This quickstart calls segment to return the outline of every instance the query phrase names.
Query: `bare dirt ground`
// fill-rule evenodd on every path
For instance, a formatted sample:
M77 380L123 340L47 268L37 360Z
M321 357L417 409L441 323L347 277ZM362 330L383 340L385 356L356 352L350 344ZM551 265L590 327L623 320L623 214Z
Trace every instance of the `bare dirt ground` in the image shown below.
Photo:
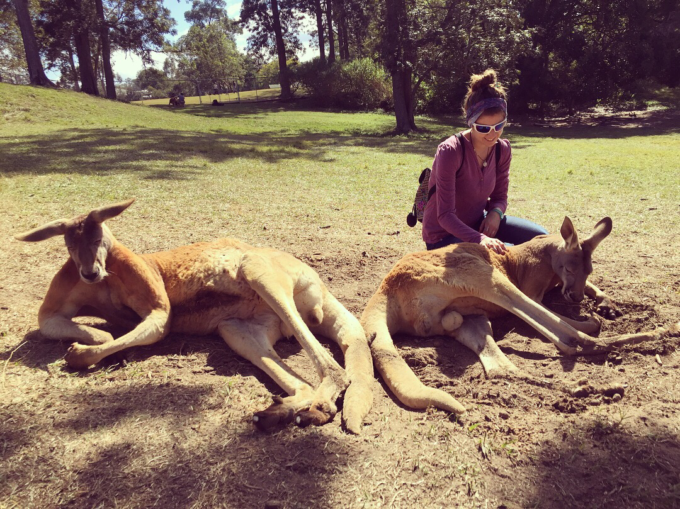
M359 437L343 431L339 415L324 427L300 429L292 426L270 434L258 432L251 423L252 413L265 408L280 391L262 372L230 351L219 338L172 335L159 344L127 351L81 373L68 368L63 359L69 344L45 340L37 330L37 311L49 281L67 255L60 240L29 246L13 241L3 245L0 260L0 507L133 507L244 507L295 508L299 507L680 508L680 337L670 337L599 356L567 358L520 320L512 316L494 321L494 335L502 350L520 368L543 382L535 384L519 379L487 379L475 355L451 339L400 337L396 341L405 359L424 383L447 390L470 410L459 421L443 411L416 412L402 407L377 377L374 386L374 406ZM635 232L604 241L595 253L593 281L613 298L624 314L615 321L603 320L602 336L648 330L680 321L680 260L677 250L678 232L666 232L662 223L657 231ZM294 229L286 235L287 250L315 268L339 300L358 317L387 270L404 254L391 243L380 242L369 252L338 237L314 237ZM276 345L281 357L311 383L318 381L310 362L293 339ZM552 293L546 303L561 314L582 315L594 312L591 303L571 307ZM570 394L551 388L550 383L560 380L581 389ZM11 216L0 216L0 231L17 233ZM140 253L149 250L142 239L127 245ZM161 241L173 246L183 232L173 232ZM341 355L336 345L325 343L340 361Z
M256 431L251 424L252 413L267 406L272 395L282 393L263 373L228 350L218 338L196 338L173 335L156 346L138 348L82 373L68 369L62 359L68 345L44 340L36 330L36 311L45 290L40 273L54 271L64 256L60 245L42 259L15 253L17 259L3 277L3 296L12 295L12 302L2 301L3 343L0 445L1 507L378 507L676 507L680 504L679 373L678 338L628 347L616 353L574 359L565 357L520 320L513 317L494 321L495 335L502 349L517 366L547 382L559 380L583 384L577 396L513 379L487 380L474 354L447 338L398 338L401 353L425 383L449 391L471 410L459 421L442 411L415 412L402 407L376 379L373 409L360 437L342 431L339 416L323 428L287 428L269 435ZM680 285L676 265L671 273L661 257L642 257L605 246L596 261L594 281L613 296L625 313L619 320L605 321L602 334L645 330L680 319ZM325 245L315 253L293 252L318 270L334 293L357 315L398 255L389 251L370 256L358 249L337 251ZM310 381L316 381L313 368L295 341L282 341L277 347L283 358ZM549 304L559 312L579 314L553 295ZM617 384L624 386L623 398L602 391ZM649 282L670 277L667 292ZM612 274L607 281L597 275L601 272Z

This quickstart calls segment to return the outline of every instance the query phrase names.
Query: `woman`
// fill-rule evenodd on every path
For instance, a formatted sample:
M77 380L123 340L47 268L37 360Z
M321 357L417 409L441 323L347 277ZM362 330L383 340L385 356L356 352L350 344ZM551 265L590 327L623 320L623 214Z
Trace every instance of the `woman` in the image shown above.
M423 237L428 250L435 249L459 242L471 242L478 243L502 255L507 249L506 244L520 244L547 232L544 228L530 221L506 215L511 150L509 141L500 137L507 121L506 91L496 82L496 72L490 69L481 74L472 76L464 104L464 111L469 129L451 137L439 145L433 164L428 188L437 187L428 201L423 216Z

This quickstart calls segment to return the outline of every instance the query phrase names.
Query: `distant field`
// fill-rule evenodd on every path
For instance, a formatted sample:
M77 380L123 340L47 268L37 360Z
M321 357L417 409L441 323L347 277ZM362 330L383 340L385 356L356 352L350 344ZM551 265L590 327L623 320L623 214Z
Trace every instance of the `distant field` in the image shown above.
M225 93L217 95L213 94L207 94L203 96L185 96L185 103L188 105L194 105L205 104L211 104L214 99L223 102L253 101L266 100L273 100L278 98L280 94L280 88L272 89L268 88L258 90L235 93ZM150 106L161 105L168 105L169 98L151 99L136 101L132 101L132 104L141 104Z
M405 225L422 168L430 166L438 143L463 127L459 117L416 117L420 131L410 136L393 136L394 116L375 112L350 113L312 109L307 101L228 104L218 109L189 96L186 108L168 108L166 99L131 105L68 91L0 84L0 388L0 507L232 508L236 507L317 508L666 508L680 507L680 341L677 337L628 347L609 355L567 358L526 324L512 316L493 321L495 338L509 359L538 383L513 378L487 379L475 354L448 337L397 337L398 351L426 384L449 392L469 409L461 420L439 410L411 411L396 402L380 379L375 380L373 408L359 437L343 432L339 417L325 426L260 433L252 425L252 413L266 408L281 391L262 372L233 353L219 338L173 334L156 345L134 349L84 371L69 370L63 358L70 344L50 341L38 333L37 312L49 283L68 255L62 238L23 244L12 236L50 221L82 214L104 204L137 197L126 213L106 223L118 240L136 252L146 253L227 236L288 251L313 267L339 301L358 317L383 277L403 255L424 248L420 228ZM594 116L559 122L514 118L504 134L513 145L508 213L532 219L555 233L568 214L583 240L604 215L613 218L613 232L594 252L592 281L612 296L625 314L616 320L603 320L602 335L652 329L680 321L680 117L673 111ZM283 340L276 347L284 361L311 383L317 383L316 372L297 342ZM615 384L626 389L620 402L591 390ZM594 308L561 302L555 299L563 314L586 314ZM556 389L553 380L580 386L581 396Z

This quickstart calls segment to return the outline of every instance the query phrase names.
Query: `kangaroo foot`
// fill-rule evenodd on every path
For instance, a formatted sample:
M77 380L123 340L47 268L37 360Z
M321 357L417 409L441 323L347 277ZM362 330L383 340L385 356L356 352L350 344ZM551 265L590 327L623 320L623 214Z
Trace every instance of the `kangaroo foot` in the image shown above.
M295 407L286 403L279 398L275 398L275 402L269 407L266 410L255 413L253 417L253 422L258 429L262 431L270 431L274 429L282 427L292 422L295 416Z
M98 355L90 350L90 347L76 343L74 343L69 348L65 357L65 359L69 367L76 369L85 369L92 365L96 364L100 359Z
M335 412L333 412L325 405L316 405L307 410L299 411L295 416L295 421L296 425L303 428L312 425L319 426L328 423L333 419Z

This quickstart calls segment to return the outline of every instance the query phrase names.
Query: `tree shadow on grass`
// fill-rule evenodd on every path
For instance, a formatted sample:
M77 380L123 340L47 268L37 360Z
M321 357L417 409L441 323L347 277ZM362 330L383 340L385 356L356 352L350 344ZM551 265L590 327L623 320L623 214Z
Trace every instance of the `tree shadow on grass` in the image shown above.
M124 130L106 129L77 129L24 137L0 139L3 155L0 170L7 176L26 173L42 175L57 173L94 174L140 172L148 179L183 180L194 178L207 169L191 161L197 157L213 163L221 163L236 159L273 162L296 158L319 162L330 161L328 152L342 146L364 146L391 152L432 154L433 149L431 142L424 140L404 143L391 139L342 135L305 133L295 136L285 136L272 132L243 135L224 133L210 133L137 128ZM169 167L160 170L151 166L160 163Z
M516 135L529 138L592 139L598 138L617 139L635 136L660 135L680 132L680 113L673 109L636 112L621 112L613 114L582 114L571 118L541 119L524 116L511 116L509 127L504 134L511 140ZM324 112L347 115L367 113L362 111L354 112L317 108L312 100L302 100L291 103L230 103L218 108L207 105L193 105L186 108L183 113L196 116L231 119L259 116L289 111ZM463 117L450 115L415 119L419 130L407 136L400 135L392 126L379 133L371 133L372 136L380 138L396 138L403 142L414 139L430 138L429 140L441 138L440 132L450 130L451 135L466 128ZM434 156L436 145L430 147L428 154ZM525 148L523 144L517 147L513 144L513 148Z

